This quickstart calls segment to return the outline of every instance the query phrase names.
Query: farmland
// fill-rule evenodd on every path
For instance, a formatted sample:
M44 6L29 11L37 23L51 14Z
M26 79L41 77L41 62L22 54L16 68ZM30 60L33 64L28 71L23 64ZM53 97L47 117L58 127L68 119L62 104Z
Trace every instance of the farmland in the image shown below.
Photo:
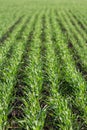
M64 130L87 130L87 1L85 0L81 1L81 0L34 0L0 0L0 130Z

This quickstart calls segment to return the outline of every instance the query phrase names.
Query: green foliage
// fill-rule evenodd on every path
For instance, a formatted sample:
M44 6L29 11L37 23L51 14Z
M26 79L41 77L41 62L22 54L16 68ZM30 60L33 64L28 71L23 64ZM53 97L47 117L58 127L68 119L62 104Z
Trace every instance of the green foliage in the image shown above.
M34 130L74 130L87 129L87 72L87 39L86 35L87 31L87 15L86 7L87 9L87 4L86 0L81 1L81 0L31 0L0 0L0 130L5 130L19 128L17 129Z

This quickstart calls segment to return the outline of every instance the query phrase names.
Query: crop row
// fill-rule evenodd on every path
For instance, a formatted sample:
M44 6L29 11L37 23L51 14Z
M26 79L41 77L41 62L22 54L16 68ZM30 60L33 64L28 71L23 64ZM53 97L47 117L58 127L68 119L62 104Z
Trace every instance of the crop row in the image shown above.
M81 36L77 31L75 28L76 27L72 25L70 20L69 19L66 14L64 14L65 16L64 15L66 22L62 19L64 25L68 33L69 38L74 47L76 51L78 56L80 57L80 61L82 64L82 65L84 68L85 70L87 67L87 62L86 64L87 58L87 53L86 55L87 51L86 52L87 49L86 42L82 36L81 38ZM68 28L67 26L68 24Z
M21 12L17 10L14 9L12 12L12 14L9 10L6 14L6 11L3 11L0 16L0 42L1 42L1 40L4 34L6 37L6 32L8 32L11 27L12 26L13 26L15 22L13 21L16 21L19 17L21 14ZM4 18L4 23L3 21ZM18 13L17 14L17 12L18 12ZM1 43L0 43L0 44L1 44Z
M20 24L16 30L14 31L16 31L15 34L17 36L12 36L14 37L10 40L12 41L5 41L7 42L6 45L9 44L6 49L6 54L8 50L9 51L10 44L13 44L13 48L12 53L10 56L10 58L6 59L6 62L4 63L4 67L2 67L1 72L2 76L0 80L1 80L0 84L1 88L0 97L1 97L0 102L1 111L0 126L1 129L4 128L5 124L6 126L7 120L7 115L8 115L10 110L9 106L10 100L11 102L12 93L14 89L14 86L16 82L17 70L18 72L19 64L20 62L23 54L23 50L25 49L26 42L29 31L28 29L32 26L29 26L28 24L27 28L25 28L23 27L26 22L26 20L25 18L21 24L20 22ZM20 31L23 31L22 37L20 38L18 38L20 34ZM32 25L32 22L34 18L34 15L31 20L30 25ZM21 30L21 28L25 29L26 30ZM16 37L19 39L14 38ZM3 54L2 57L3 59ZM5 56L6 58L6 55Z
M87 85L84 79L80 73L76 70L75 62L73 60L72 56L69 51L68 48L67 44L66 44L62 46L62 43L60 47L58 46L61 58L61 59L63 62L63 67L62 71L64 71L64 75L65 75L64 77L67 82L69 86L70 88L71 86L70 92L72 92L70 96L73 100L75 102L73 102L75 107L82 111L85 111L82 113L84 113L82 118L85 119L85 123L87 121L86 116L87 113L86 112L87 107L86 104L86 99L87 101L86 94L86 85ZM61 19L63 18L60 18L64 15L61 15L57 21L58 24L58 20ZM65 38L65 43L67 43L67 41L68 41L66 37ZM55 29L58 28L56 25ZM61 21L63 23L65 22L63 21L65 20ZM69 19L68 17L67 19ZM61 39L63 39L62 37ZM57 31L58 33L58 30ZM82 104L84 105L81 105Z
M87 99L86 95L87 87L86 89L87 83L82 74L78 70L76 66L76 62L73 57L74 56L79 57L79 63L81 60L81 65L85 68L87 67L86 58L86 51L87 47L85 43L86 39L86 35L85 31L81 27L81 26L75 18L71 12L64 11L60 11L59 13L53 9L48 9L45 14L45 10L42 11L40 10L33 14L32 12L29 16L25 16L18 18L20 19L15 18L15 23L12 28L13 28L11 32L7 31L7 38L2 42L0 50L0 130L8 129L12 129L16 128L28 130L36 130L49 129L56 130L58 129L63 130L67 130L80 129L87 126ZM69 48L69 40L71 43L71 48ZM82 26L84 23L80 19Z

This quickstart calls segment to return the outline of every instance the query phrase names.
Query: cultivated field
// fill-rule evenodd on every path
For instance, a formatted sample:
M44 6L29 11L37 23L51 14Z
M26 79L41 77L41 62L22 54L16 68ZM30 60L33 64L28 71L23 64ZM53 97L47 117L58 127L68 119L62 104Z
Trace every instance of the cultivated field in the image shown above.
M0 0L0 130L64 130L87 130L87 2L86 0L80 1L82 0Z

